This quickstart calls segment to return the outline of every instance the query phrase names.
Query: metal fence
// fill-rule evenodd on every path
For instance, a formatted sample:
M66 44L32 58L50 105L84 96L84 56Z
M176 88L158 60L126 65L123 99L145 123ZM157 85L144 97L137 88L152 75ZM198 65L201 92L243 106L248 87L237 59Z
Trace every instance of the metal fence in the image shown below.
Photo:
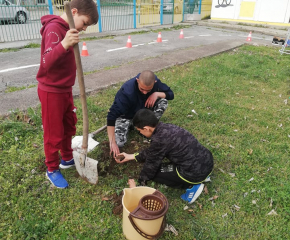
M169 24L185 21L188 14L200 13L202 0L96 0L100 16L98 25L88 27L85 33L92 33L117 30L138 28L146 26ZM40 20L42 16L49 14L61 15L64 11L63 0L48 0L50 4L45 4L45 0L0 0L0 42L41 39L40 30L42 26Z

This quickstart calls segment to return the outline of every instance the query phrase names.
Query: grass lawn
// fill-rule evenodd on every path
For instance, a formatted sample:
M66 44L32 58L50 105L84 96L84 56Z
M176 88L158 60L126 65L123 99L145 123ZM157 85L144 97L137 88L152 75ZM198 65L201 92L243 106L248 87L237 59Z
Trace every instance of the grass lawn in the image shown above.
M213 152L215 164L211 182L206 184L206 189L194 203L188 206L180 197L184 190L173 189L149 182L150 186L156 188L167 196L170 205L167 215L167 222L173 225L179 233L178 237L170 232L165 232L160 239L179 239L183 240L204 239L290 239L290 185L289 140L290 136L288 95L290 91L290 79L289 56L279 54L278 48L266 47L244 46L232 51L179 66L173 67L157 73L158 77L172 88L176 98L172 101L160 121L176 124L188 130L205 146ZM122 212L120 208L122 189L126 187L128 177L137 178L142 166L132 161L127 163L118 165L110 158L106 132L103 132L94 137L101 143L89 156L99 161L99 184L90 185L78 177L75 168L62 171L70 186L67 190L54 189L45 177L45 172L40 109L30 109L25 113L15 113L0 121L0 211L0 239L124 239L122 232ZM106 115L120 84L108 88L88 98L88 107L91 132L106 124ZM129 133L129 141L123 150L132 153L147 146L135 131ZM82 135L81 110L78 114L77 135ZM76 99L75 103L80 110L80 101Z

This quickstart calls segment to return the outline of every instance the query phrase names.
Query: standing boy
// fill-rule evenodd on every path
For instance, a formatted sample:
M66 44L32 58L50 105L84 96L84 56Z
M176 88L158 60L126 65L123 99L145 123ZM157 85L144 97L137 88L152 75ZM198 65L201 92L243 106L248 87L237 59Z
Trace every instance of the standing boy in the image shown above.
M36 77L38 81L38 95L41 103L42 111L42 119L44 134L44 140L45 162L47 169L46 176L54 186L61 188L65 188L69 185L60 172L59 167L64 168L68 168L74 166L74 161L72 153L71 142L72 137L76 132L76 109L73 102L72 87L74 85L76 76L76 67L73 46L79 42L79 31L85 31L87 27L98 22L98 13L96 3L92 0L72 0L70 5L75 25L75 29L69 29L68 19L65 13L60 16L50 15L42 16L41 21L43 26L40 32L42 36L40 68ZM59 166L59 149L61 154L61 163Z
M116 163L123 163L134 159L138 162L144 162L143 168L140 174L139 181L140 184L145 185L150 180L175 188L187 188L192 186L180 197L192 204L202 192L204 184L201 182L210 181L209 175L210 175L213 169L213 158L211 152L199 143L197 139L190 133L184 129L175 125L158 122L158 120L152 112L146 109L142 109L136 113L133 119L133 124L141 134L151 139L150 147L141 152L134 154L120 153L125 157L122 161L116 158ZM163 158L166 158L171 162L167 163L162 163Z
M172 91L166 84L162 83L152 71L146 70L137 75L137 76L127 81L116 94L115 99L111 107L107 116L107 129L110 147L110 153L112 153L115 158L119 153L119 147L123 147L127 140L127 134L129 129L132 125L132 119L137 111L144 108L148 108L155 112L156 117L159 119L167 108L168 104L167 100L171 100L175 97Z

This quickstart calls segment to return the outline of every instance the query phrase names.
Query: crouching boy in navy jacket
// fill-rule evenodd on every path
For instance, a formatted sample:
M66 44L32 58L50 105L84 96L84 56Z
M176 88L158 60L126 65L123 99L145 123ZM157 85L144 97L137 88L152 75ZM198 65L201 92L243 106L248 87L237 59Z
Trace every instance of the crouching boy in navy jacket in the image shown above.
M169 104L166 100L171 100L175 97L172 91L166 84L162 83L152 71L146 70L126 82L117 93L107 116L107 129L110 147L110 153L112 153L115 158L119 153L119 147L123 147L127 140L127 134L129 129L132 125L132 119L137 111L144 108L152 109L159 120Z

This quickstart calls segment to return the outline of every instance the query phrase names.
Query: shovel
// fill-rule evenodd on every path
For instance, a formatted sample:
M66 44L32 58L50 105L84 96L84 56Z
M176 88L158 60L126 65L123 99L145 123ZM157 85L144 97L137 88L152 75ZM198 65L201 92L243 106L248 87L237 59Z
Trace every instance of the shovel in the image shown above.
M98 181L98 172L97 167L98 161L87 157L88 147L88 130L89 126L88 121L88 115L86 97L85 89L83 72L78 43L73 46L74 52L77 69L77 74L79 85L80 91L80 95L82 107L83 119L83 135L82 144L81 148L77 149L77 151L73 151L73 155L77 171L82 178L88 182L95 185ZM71 11L69 2L65 2L64 5L65 10L68 20L70 29L75 28L73 17Z

